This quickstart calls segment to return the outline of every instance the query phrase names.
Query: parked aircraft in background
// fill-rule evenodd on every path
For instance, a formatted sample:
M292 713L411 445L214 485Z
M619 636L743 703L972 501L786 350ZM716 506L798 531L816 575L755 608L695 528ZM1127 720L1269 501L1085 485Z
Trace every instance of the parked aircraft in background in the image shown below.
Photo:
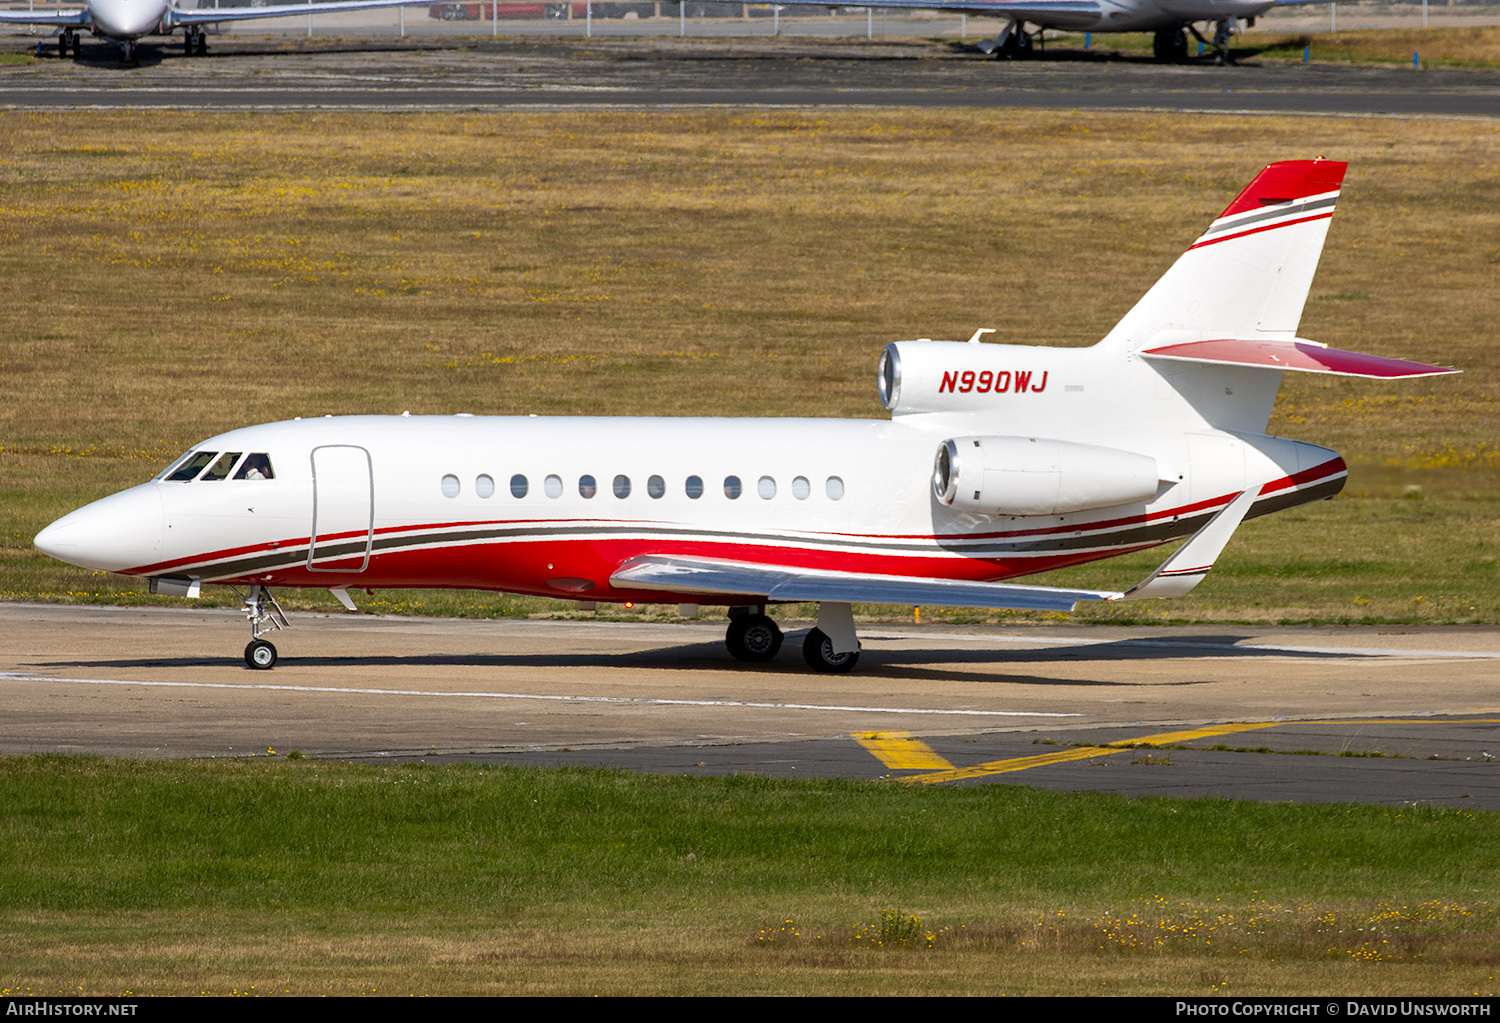
M878 9L940 10L1006 19L1005 29L979 48L1000 58L1028 57L1042 31L1049 29L1094 33L1153 32L1153 53L1158 61L1177 61L1187 57L1189 33L1216 49L1220 62L1228 60L1230 35L1239 19L1253 25L1255 18L1278 6L1330 2L1326 0L948 0L867 0L862 6ZM206 53L207 42L203 26L214 23L404 6L427 6L403 0L345 0L329 3L185 9L168 0L86 0L80 9L52 13L0 11L0 24L31 24L59 28L58 53L78 52L78 35L83 30L119 43L124 64L134 63L136 42L147 35L170 35L179 27L183 28L185 53L190 56ZM544 16L567 15L567 4L532 5ZM779 6L829 7L825 0L780 0ZM432 6L446 8L444 16L468 15L468 7L461 3ZM1212 43L1195 26L1199 22L1216 26ZM573 0L575 12L588 4Z
M422 5L406 0L344 0L337 2L310 4L281 4L257 7L182 9L170 0L85 0L81 8L47 13L43 11L0 11L0 24L32 24L58 28L58 54L78 53L80 31L85 31L120 44L124 64L136 63L136 43L147 35L171 35L179 26L183 31L184 49L187 56L202 55L208 50L204 25L234 21L345 12L372 9Z
M594 601L729 606L728 650L737 658L761 662L777 655L783 635L764 607L780 601L818 602L818 622L802 649L814 670L847 671L859 657L852 602L1070 611L1081 600L1129 600L1184 595L1203 579L1242 520L1337 494L1345 482L1345 462L1330 449L1264 434L1283 371L1290 370L1388 379L1456 371L1334 349L1295 336L1347 164L1319 159L1266 167L1105 337L1089 349L990 344L921 339L887 344L880 358L877 388L890 420L409 416L312 418L237 429L202 442L150 482L93 503L54 522L35 538L41 551L75 565L151 579L152 592L196 597L205 583L243 586L252 635L245 660L253 668L270 668L278 655L261 633L287 624L268 587L328 587L351 608L350 587L462 587ZM1001 581L1187 539L1153 574L1126 592L1055 589Z
M1180 61L1188 55L1187 35L1191 33L1206 45L1214 46L1221 63L1227 61L1229 41L1236 22L1243 19L1252 26L1256 18L1278 6L1330 2L1326 0L951 0L935 4L930 0L867 0L862 6L878 9L932 9L1006 19L1005 27L994 40L981 45L982 50L1002 59L1028 57L1034 50L1033 42L1045 29L1097 33L1153 32L1153 54L1158 61ZM827 6L814 0L779 0L779 6ZM1201 22L1216 26L1211 42L1200 33L1195 24Z

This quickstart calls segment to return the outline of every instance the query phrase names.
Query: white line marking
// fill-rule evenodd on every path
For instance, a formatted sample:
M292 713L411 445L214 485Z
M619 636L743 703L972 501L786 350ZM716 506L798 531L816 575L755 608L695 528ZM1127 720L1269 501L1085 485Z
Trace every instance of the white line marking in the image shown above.
M1039 645L1060 648L1102 646L1112 645L1127 648L1153 648L1222 651L1229 654L1257 654L1280 653L1397 658L1500 659L1500 653L1492 652L1386 648L1353 648L1286 645L1233 644L1172 640L1134 639L1119 637L1100 639L1081 637L1045 637L1030 635L986 636L982 635L903 632L867 632L861 638L869 640L952 640L978 643Z
M11 672L0 672L0 681L37 682L160 687L282 691L321 693L531 700L646 705L730 707L871 713L918 714L951 716L1068 718L1086 716L1078 713L998 711L822 705L738 701L528 694L519 693L404 690L304 686L280 684L239 684L62 678Z

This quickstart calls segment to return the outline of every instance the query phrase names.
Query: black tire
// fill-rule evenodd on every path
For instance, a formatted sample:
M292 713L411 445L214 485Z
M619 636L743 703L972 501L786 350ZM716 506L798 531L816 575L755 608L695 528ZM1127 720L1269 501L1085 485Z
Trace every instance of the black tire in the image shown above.
M1188 50L1187 37L1185 32L1181 28L1174 31L1156 32L1153 38L1153 55L1156 62L1170 63L1181 62L1186 59Z
M726 647L734 658L749 662L766 662L774 659L782 646L783 638L782 632L773 620L764 615L749 615L731 620L726 636Z
M813 670L824 673L847 673L855 667L859 658L859 651L840 654L833 653L830 637L815 627L807 635L803 645L803 653L805 661Z
M274 646L268 641L257 639L247 645L245 652L245 660L248 667L255 670L269 670L275 666L277 659L277 652Z

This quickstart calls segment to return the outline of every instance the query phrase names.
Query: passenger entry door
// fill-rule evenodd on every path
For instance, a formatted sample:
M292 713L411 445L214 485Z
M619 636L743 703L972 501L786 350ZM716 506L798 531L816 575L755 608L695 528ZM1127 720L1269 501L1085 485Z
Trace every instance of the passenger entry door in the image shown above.
M307 566L310 572L359 573L369 565L373 536L373 475L370 455L365 448L353 445L326 445L314 449L311 456L313 480L313 508L311 538Z

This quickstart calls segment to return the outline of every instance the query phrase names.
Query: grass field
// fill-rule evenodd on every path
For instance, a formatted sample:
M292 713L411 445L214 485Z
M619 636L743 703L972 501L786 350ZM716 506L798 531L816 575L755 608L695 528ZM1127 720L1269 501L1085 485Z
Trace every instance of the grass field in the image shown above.
M1098 339L1265 161L1323 153L1353 164L1301 332L1328 344L1461 366L1464 376L1397 384L1289 376L1270 431L1339 448L1355 470L1340 500L1246 524L1200 595L1159 606L1088 611L1127 620L1500 621L1495 541L1500 515L1500 364L1493 345L1500 134L1491 122L1008 112L700 112L686 113L308 114L0 113L7 154L0 180L0 591L6 599L141 601L145 587L52 563L29 546L38 528L73 507L143 479L196 440L242 423L346 412L877 415L873 363L883 342L911 336L966 338L976 326L996 326L1000 341L1077 345ZM549 614L571 606L469 594L382 593L381 608L480 614ZM1092 586L1130 585L1160 559L1156 552L1043 579ZM335 607L315 592L293 605Z
M183 994L923 994L1493 994L1498 961L1495 815L1423 808L1321 807L1067 795L1009 786L915 790L870 783L650 777L600 771L344 764L280 760L187 763L18 757L0 759L0 892L5 951L0 993Z

